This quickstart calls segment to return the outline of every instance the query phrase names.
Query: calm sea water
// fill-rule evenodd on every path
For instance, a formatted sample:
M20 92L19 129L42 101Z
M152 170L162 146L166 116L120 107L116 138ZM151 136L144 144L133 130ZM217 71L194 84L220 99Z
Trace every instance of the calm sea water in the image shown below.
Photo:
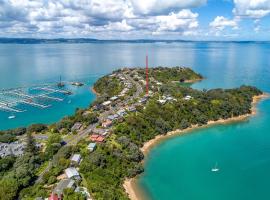
M6 129L39 122L46 123L52 123L64 116L72 114L76 107L87 107L95 97L89 90L97 78L123 66L143 66L146 52L149 56L149 61L152 66L162 65L169 66L181 65L188 66L201 73L207 79L192 86L199 89L220 87L225 88L235 87L244 84L254 85L266 92L270 92L270 43L216 43L189 42L185 43L155 43L147 44L113 43L91 44L38 44L32 45L0 44L0 88L8 88L57 81L60 75L66 80L81 80L88 84L78 89L71 87L74 92L72 96L67 98L64 103L56 103L48 110L31 109L25 113L19 114L15 120L8 120L8 114L0 112L0 129ZM244 122L214 127L195 131L190 134L169 139L154 148L147 157L145 165L145 173L138 179L138 184L150 199L157 200L199 200L237 200L270 199L268 185L270 178L270 123L270 100L265 100L258 105L258 115ZM220 169L219 173L212 173L211 169L217 162Z

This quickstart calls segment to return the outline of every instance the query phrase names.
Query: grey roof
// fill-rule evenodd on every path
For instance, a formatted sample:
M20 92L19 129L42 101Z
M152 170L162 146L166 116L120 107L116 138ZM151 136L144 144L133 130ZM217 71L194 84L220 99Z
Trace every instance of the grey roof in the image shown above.
M67 188L71 188L74 187L75 181L71 179L64 179L60 181L55 188L54 191L55 194L61 195L63 194L63 190Z
M71 161L73 161L79 163L81 159L81 155L79 154L74 154L71 159Z
M88 145L88 149L94 149L96 147L96 143L91 143Z
M76 123L75 123L71 129L71 131L79 130L82 126L82 124L78 122Z
M68 178L79 177L80 176L78 170L77 172L76 168L72 167L68 168L65 170L65 172Z

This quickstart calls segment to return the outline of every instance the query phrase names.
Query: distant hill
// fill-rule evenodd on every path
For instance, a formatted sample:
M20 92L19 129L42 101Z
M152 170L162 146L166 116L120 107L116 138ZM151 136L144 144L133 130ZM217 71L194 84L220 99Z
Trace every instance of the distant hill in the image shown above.
M181 40L164 40L146 39L126 40L102 40L90 38L69 38L71 39L65 38L49 39L29 38L0 38L0 44L46 44L67 43L162 43L160 42L165 43L186 42L221 42L250 43L260 43L264 41L215 41L201 41Z
M154 43L163 42L167 43L176 42L187 42L189 41L179 40L150 40L146 39L130 40L101 40L89 38L74 38L68 39L66 38L50 39L22 38L0 38L0 43L5 44L46 44L65 43Z

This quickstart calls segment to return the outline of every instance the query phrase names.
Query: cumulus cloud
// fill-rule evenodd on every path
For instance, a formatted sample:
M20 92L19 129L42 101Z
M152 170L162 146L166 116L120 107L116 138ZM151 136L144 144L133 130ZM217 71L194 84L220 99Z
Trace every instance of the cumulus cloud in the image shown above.
M197 19L198 15L197 13L193 13L189 10L186 10L186 9L176 13L170 13L169 15L165 16L157 16L156 18L158 25L157 33L158 32L175 31L179 31L183 32L186 30L188 30L193 29L198 27L198 23Z
M208 1L206 0L130 0L134 11L137 14L149 14L153 15L158 14L164 14L164 12L168 12L175 11L180 9L187 8L197 7L203 5Z
M198 14L191 12L188 8L200 6L206 3L207 0L126 0L36 0L0 0L0 24L2 35L13 35L15 34L24 36L49 36L56 37L59 35L64 36L66 35L76 37L91 35L91 33L112 32L134 32L136 31L150 34L154 33L177 32L188 35L198 26Z
M218 30L222 30L226 28L226 27L230 27L234 29L237 29L238 27L237 19L230 20L225 17L221 16L218 16L209 24L210 26L211 27Z
M256 18L261 18L269 14L270 12L270 0L234 0L235 7L233 11L235 15L243 17Z

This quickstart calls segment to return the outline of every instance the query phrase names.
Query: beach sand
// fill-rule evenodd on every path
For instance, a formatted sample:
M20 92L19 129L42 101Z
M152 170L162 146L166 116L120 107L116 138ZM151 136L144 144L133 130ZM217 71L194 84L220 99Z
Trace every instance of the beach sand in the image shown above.
M145 143L141 150L146 156L150 149L160 142L170 137L190 132L197 129L206 128L214 125L231 123L245 120L249 118L251 116L256 114L256 104L262 99L268 98L269 96L268 94L264 93L264 94L257 96L253 97L252 108L251 113L249 114L242 115L237 117L233 117L228 119L222 119L215 121L210 121L205 125L202 126L194 125L186 129L182 130L176 130L166 133L168 134L163 135L159 135L157 136L153 139ZM131 200L142 200L141 195L140 195L136 186L136 178L131 178L133 179L126 179L124 182L123 186L126 192Z
M99 92L98 94L92 86L90 89L92 92L93 93L97 96L99 95Z

